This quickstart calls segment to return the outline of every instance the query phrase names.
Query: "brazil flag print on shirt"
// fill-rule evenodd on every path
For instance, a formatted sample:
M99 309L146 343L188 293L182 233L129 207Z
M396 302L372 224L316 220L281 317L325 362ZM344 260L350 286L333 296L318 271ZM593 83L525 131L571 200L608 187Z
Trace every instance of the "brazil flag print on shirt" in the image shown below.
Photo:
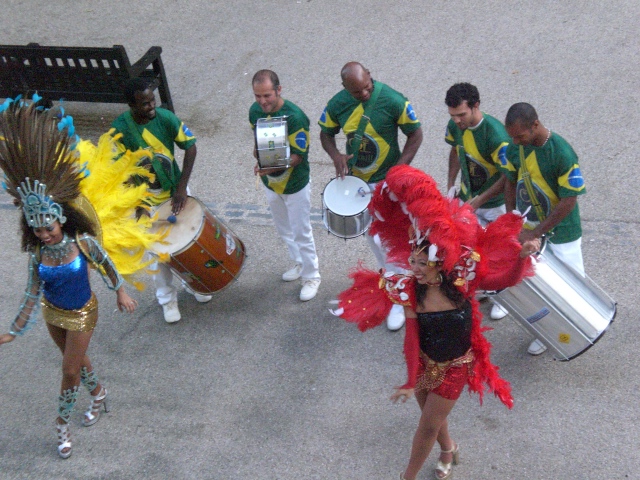
M562 198L586 194L586 188L578 162L578 157L570 145L558 134L553 132L546 144L540 147L528 146L522 147L510 144L506 151L506 155L500 157L502 170L509 180L516 183L516 205L518 210L523 212L532 205L522 174L520 154L521 148L526 165L530 174L536 196L544 214L548 216ZM560 244L574 241L582 237L579 209L578 204L553 230L553 234L549 240L553 243ZM533 229L539 221L535 208L531 208L527 215L527 225Z
M309 141L309 129L310 121L303 111L293 103L285 99L283 106L275 113L264 113L256 101L250 108L249 120L254 131L258 119L263 118L279 117L286 116L289 142L291 153L302 157L302 162L296 166L285 170L281 174L261 176L262 181L266 187L278 194L292 194L301 190L308 184L310 170L308 161Z
M357 162L352 170L353 174L369 183L374 183L384 179L388 170L396 164L401 154L398 143L398 126L406 136L418 129L421 125L412 106L405 96L380 82L374 81L374 89L381 89L361 143ZM345 90L342 90L329 101L318 122L323 132L334 137L342 129L347 138L346 152L351 155L351 144L366 105L357 100Z
M121 141L126 148L132 151L149 147L153 152L162 154L173 160L174 158L174 144L184 151L196 143L196 139L188 127L174 114L170 111L162 108L156 108L156 116L146 124L140 125L134 122L128 123L126 117L131 117L131 112L127 111L114 120L112 126L117 132L123 134ZM129 129L130 124L134 125L147 145L140 145L136 137Z
M483 193L500 179L500 155L504 155L510 139L502 123L490 115L483 114L483 118L479 124L472 128L468 128L463 131L458 128L453 120L449 121L445 135L445 142L456 148L461 162L466 162L462 166L460 198L465 201L469 200ZM504 195L501 193L483 204L480 208L492 208L504 204Z

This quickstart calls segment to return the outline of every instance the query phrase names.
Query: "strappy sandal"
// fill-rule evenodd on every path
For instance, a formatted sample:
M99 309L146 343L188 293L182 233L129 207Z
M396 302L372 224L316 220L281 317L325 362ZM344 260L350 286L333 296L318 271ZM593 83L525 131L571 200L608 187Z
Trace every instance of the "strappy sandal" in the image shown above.
M88 410L85 412L84 417L82 422L83 426L88 427L93 425L100 419L101 409L104 405L104 412L108 414L107 397L108 392L105 387L101 387L101 391L96 395L91 397L91 403Z
M459 462L459 447L456 443L453 449L449 450L441 450L441 454L446 454L451 453L453 458L451 463L443 463L442 461L438 460L435 471L435 478L438 480L446 480L452 478L452 465L457 465Z
M58 444L57 448L59 456L64 459L69 458L72 452L71 447L72 447L71 440L69 425L68 423L60 424L56 422L56 427L58 440Z

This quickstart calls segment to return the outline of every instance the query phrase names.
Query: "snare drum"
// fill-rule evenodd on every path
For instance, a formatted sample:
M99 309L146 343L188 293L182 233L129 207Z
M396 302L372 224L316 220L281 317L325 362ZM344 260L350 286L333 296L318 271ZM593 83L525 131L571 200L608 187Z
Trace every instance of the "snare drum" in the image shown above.
M246 256L243 242L227 227L210 212L203 203L193 197L188 197L185 208L176 217L177 221L173 224L169 224L166 219L172 214L170 201L161 204L156 211L157 219L151 230L158 231L170 227L169 234L164 240L153 245L152 254L170 254L169 267L196 293L208 295L223 289L233 282L239 276Z
M256 121L255 134L258 162L260 168L285 168L289 166L290 158L290 147L288 137L288 128L285 115L284 117L261 118Z
M520 325L550 348L557 360L568 361L584 352L599 340L605 332L616 315L616 303L589 277L584 277L558 259L548 247L539 257L535 269L535 276L525 279L519 284L502 291L497 294L500 303L508 309Z
M341 238L348 239L357 237L366 233L371 223L371 218L368 208L371 198L371 190L367 183L354 176L347 176L343 179L335 178L326 185L322 195L323 203L323 222L329 232Z

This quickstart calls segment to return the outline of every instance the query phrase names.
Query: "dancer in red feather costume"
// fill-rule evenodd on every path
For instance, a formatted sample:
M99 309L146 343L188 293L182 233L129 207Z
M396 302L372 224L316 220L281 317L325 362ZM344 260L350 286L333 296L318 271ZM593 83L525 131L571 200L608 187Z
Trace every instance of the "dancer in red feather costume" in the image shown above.
M430 176L413 167L402 165L391 168L384 182L378 184L369 207L374 218L369 234L379 234L390 261L412 271L412 276L392 275L368 270L360 265L349 276L355 281L350 288L340 294L338 308L334 313L348 321L354 322L362 332L383 323L393 304L403 304L407 318L404 349L408 373L408 381L396 390L390 399L404 402L415 394L422 413L413 442L409 463L401 478L411 480L415 478L437 440L442 451L435 472L437 479L451 478L453 464L457 463L459 450L449 435L447 417L466 385L482 399L486 387L509 408L514 404L509 383L498 375L498 368L490 362L491 345L483 335L482 318L475 296L476 289L497 290L514 285L533 272L531 254L538 250L540 244L536 240L520 245L518 237L523 221L522 216L516 213L505 214L485 229L481 227L469 206L443 196Z

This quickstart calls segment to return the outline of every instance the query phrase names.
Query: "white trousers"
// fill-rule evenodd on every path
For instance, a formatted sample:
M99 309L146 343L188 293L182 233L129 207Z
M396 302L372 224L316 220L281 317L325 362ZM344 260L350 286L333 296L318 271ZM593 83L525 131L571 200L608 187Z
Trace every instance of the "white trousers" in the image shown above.
M292 194L278 194L263 185L265 193L271 212L277 232L287 246L291 260L302 265L301 279L320 279L319 264L310 219L310 211L311 207L310 196L311 186L309 182L302 190Z
M156 297L160 305L164 305L172 301L177 300L177 289L173 284L172 286L173 274L169 266L163 263L156 262L149 267L152 269L157 269L157 273L153 274L154 285L156 289Z
M156 289L156 297L159 304L164 305L172 301L177 300L177 295L178 289L172 284L174 275L170 267L166 264L158 262L154 262L149 268L158 271L153 276L154 285ZM191 189L187 185L187 195L191 195Z
M406 274L408 271L397 265L387 261L387 251L382 245L379 235L372 236L367 233L365 235L369 246L376 259L378 268L383 268L388 272L396 274ZM377 183L368 183L372 193L375 189Z
M557 244L549 242L547 245L558 258L564 263L570 266L584 277L585 273L581 248L581 238L580 238L572 242Z
M479 221L482 227L486 227L490 223L494 221L501 215L506 213L506 207L504 204L499 206L491 208L479 208L475 210L475 214Z

